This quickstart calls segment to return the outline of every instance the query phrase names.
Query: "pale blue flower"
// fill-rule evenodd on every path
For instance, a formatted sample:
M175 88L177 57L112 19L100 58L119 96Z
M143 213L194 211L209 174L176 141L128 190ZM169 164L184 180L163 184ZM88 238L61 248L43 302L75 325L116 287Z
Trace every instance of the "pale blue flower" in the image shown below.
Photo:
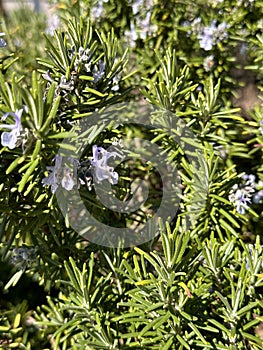
M247 209L248 211L249 207L249 204L251 204L252 197L255 192L255 179L256 179L255 175L251 174L250 175L246 174L242 176L242 179L245 180L245 183L239 185L235 184L232 188L229 196L229 200L236 206L236 211L240 214L244 215Z
M255 195L254 193L253 199L253 202L256 204L260 203L263 199L263 190L258 191Z
M56 155L54 159L55 161L55 165L53 166L47 166L47 171L48 169L49 175L41 181L44 186L51 186L51 191L54 195L60 183L62 187L68 191L72 190L75 184L74 177L74 168L73 170L66 166L62 166L62 156L58 155ZM69 159L69 162L73 163L74 160Z
M136 42L138 38L138 34L135 28L135 26L133 22L131 22L129 30L125 30L124 35L125 38L127 42L131 47L135 47L136 46Z
M226 30L227 29L227 25L225 22L221 23L217 26L216 27L216 22L217 21L213 20L210 25L205 27L199 32L197 36L199 40L199 44L201 48L202 48L206 51L210 51L213 47L214 45L228 37L228 34Z
M75 80L71 79L68 81L67 81L65 76L63 75L62 77L61 75L59 87L61 90L65 90L70 91L74 90L74 81Z
M20 136L23 129L21 122L21 117L23 112L23 108L19 110L14 111L16 112L9 112L5 114L2 118L2 120L4 120L10 115L14 116L14 124L0 124L0 128L3 128L11 130L9 131L2 132L1 138L1 142L2 146L5 146L9 148L9 149L13 149L19 146L22 142L20 139Z
M95 19L100 18L103 12L103 1L99 1L95 4L96 5L92 7L90 13L91 18Z
M105 63L102 61L100 61L99 64L99 69L96 68L98 67L94 67L93 71L92 72L92 73L94 80L93 82L96 83L102 79L105 74Z
M137 0L131 4L132 6L132 11L134 16L138 15L138 12L139 14L141 7L142 9L144 5L144 1L142 0Z
M216 30L216 28L215 21L212 21L211 25L203 28L203 29L198 35L199 43L200 47L207 51L211 50L214 44L214 37L213 37Z
M51 35L54 36L54 32L58 29L60 24L60 20L58 16L54 13L49 15L48 14L47 21L47 26L46 33Z
M96 145L94 145L92 149L93 153L93 157L90 161L93 168L94 173L96 182L99 183L103 181L103 180L107 180L113 185L117 184L118 180L118 173L113 171L114 169L107 164L108 160L112 157L114 158L118 157L122 158L122 157L119 153L115 152L109 152L103 148Z
M4 47L8 45L7 44L6 41L2 38L1 37L5 35L5 33L1 32L3 33L0 33L0 47Z
M51 186L51 192L54 193L55 193L59 185L59 174L61 166L62 161L62 157L58 155L54 158L55 160L55 166L47 166L46 169L48 170L49 174L46 178L42 179L42 184L45 186Z
M254 190L255 184L256 176L252 174L244 174L242 177L242 179L246 181L245 184L246 187L251 186Z
M241 189L238 189L235 194L235 200L236 208L237 212L244 215L246 211L249 207L249 206L247 205L251 203L251 199L248 193L245 191Z

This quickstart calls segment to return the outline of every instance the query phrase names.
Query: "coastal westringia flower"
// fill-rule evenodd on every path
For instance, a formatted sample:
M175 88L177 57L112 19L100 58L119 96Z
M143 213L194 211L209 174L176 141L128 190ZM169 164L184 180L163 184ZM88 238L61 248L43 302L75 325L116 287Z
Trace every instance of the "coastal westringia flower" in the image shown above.
M123 156L116 152L109 152L103 148L96 145L94 145L92 149L93 153L93 157L90 160L93 170L96 182L100 184L103 180L107 180L113 185L117 184L118 180L118 173L113 171L114 169L107 164L108 160L112 157L114 158L118 157L123 158L121 157Z
M11 131L6 131L2 132L1 138L1 142L2 146L5 146L9 148L9 149L13 149L21 145L22 141L20 137L23 129L21 122L21 117L23 112L23 108L19 110L14 111L16 112L9 112L3 115L2 120L6 120L6 118L10 115L12 115L15 119L13 124L0 124L0 128L8 129Z

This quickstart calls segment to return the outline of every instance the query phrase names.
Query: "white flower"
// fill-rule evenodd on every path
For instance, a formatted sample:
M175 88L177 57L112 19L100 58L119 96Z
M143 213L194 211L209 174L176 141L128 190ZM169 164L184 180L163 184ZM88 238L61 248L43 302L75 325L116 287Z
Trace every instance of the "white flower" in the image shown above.
M204 69L206 72L210 71L213 67L215 63L214 60L214 56L212 55L208 55L210 56L205 57L203 64Z

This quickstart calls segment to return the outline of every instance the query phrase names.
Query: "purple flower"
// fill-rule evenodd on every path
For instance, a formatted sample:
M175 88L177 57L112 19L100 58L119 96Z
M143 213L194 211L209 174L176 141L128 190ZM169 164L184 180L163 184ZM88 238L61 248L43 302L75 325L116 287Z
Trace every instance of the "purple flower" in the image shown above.
M103 148L96 145L94 145L92 149L93 153L93 158L91 159L91 163L94 168L94 172L95 178L99 184L101 182L104 180L108 180L113 185L117 184L118 180L118 173L113 171L114 169L107 164L108 160L112 157L114 158L118 157L122 158L122 157L119 153L115 152L109 152Z
M6 131L2 133L1 138L1 142L2 146L6 146L10 149L13 149L21 144L21 140L19 140L19 138L23 129L21 122L21 118L23 111L23 109L19 109L21 110L16 110L16 112L9 112L5 114L2 118L2 120L4 120L10 115L14 116L15 119L14 124L0 124L0 128L5 128L11 130L8 132Z

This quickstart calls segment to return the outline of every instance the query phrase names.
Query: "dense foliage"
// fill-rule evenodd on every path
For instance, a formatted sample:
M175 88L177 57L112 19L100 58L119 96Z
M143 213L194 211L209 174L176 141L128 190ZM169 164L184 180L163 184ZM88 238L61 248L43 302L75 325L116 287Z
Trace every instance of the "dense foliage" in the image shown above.
M263 105L262 100L263 80L263 4L261 0L158 1L152 0L59 0L50 2L50 12L37 14L28 8L10 12L1 22L0 61L0 115L1 119L0 178L0 275L0 349L84 349L204 349L259 350L263 348L262 324L263 286ZM70 227L69 206L61 207L61 198L72 204L77 192L88 211L99 221L112 229L136 228L146 224L160 206L166 183L153 163L144 160L137 142L132 150L125 150L125 140L129 142L142 138L166 155L167 169L177 169L176 182L181 191L177 214L172 218L159 217L157 234L149 224L149 240L139 241L140 231L133 230L138 243L128 246L103 234L104 246L96 238L97 233L91 225L87 228L87 237ZM122 202L136 194L133 184L138 179L144 179L148 186L149 198L137 211L123 212L107 208L96 192L96 185L103 183L110 184L116 197ZM146 105L155 107L151 117L158 129L143 124L141 120ZM137 106L127 111L127 122L116 122L124 106ZM110 158L118 163L114 170L110 163ZM111 118L102 117L108 110ZM192 131L184 134L181 129Z

